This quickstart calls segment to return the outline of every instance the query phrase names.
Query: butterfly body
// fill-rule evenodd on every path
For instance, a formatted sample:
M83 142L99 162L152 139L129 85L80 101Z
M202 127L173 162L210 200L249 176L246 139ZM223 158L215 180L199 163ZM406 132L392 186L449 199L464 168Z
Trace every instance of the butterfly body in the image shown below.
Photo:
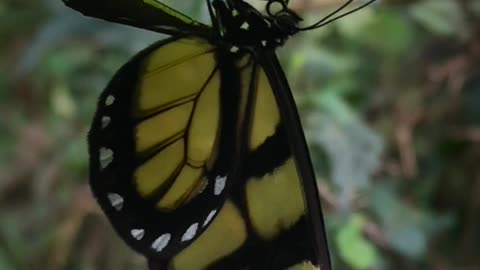
M156 43L140 52L119 70L99 98L97 111L88 137L90 158L90 183L93 193L115 229L128 245L148 258L150 269L202 270L229 269L331 269L316 183L299 119L291 93L274 51L297 31L300 18L281 1L269 1L283 4L281 10L264 15L243 1L207 1L213 25L209 28L152 0L104 0L99 12L93 2L70 0L67 4L88 15L173 35L173 37Z

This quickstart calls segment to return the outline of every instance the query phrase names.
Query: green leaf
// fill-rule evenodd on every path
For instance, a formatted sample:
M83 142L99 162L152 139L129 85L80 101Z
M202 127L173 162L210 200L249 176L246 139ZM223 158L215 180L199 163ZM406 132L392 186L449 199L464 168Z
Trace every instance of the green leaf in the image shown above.
M374 245L364 238L362 234L362 228L365 222L364 217L357 214L352 216L347 224L341 227L336 237L336 243L339 249L340 255L346 263L350 265L354 269L362 270L365 269L370 269L376 265L379 259L379 255Z

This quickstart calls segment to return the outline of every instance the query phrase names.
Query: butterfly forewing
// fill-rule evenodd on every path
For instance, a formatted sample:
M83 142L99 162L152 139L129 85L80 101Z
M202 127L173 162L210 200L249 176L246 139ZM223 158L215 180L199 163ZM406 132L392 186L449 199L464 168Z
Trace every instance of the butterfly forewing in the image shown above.
M319 265L321 269L329 270L331 267L325 228L316 179L313 170L308 149L301 124L293 97L287 80L276 56L273 51L266 51L262 56L260 61L264 68L275 97L285 129L286 142L291 150L296 166L296 172L301 181L303 197L305 201L305 206L308 237L311 242L313 250L313 254L312 261L315 265Z
M149 256L165 257L180 250L199 235L208 226L200 226L207 218L212 219L211 211L219 209L224 200L217 186L215 190L216 178L223 179L228 171L229 161L217 162L221 140L217 130L222 123L231 119L220 114L220 75L213 47L205 41L197 39L180 39L163 42L146 49L123 67L114 77L100 99L97 112L89 136L91 163L91 186L98 200L119 233L134 249ZM229 144L223 140L224 145Z

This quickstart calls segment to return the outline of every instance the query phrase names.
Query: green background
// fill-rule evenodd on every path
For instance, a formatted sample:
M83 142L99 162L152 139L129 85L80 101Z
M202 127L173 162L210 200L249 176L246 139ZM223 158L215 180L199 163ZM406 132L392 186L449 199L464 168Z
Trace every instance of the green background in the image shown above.
M317 173L335 270L395 269L478 270L480 266L480 145L480 0L385 0L321 29L299 34L289 41L279 54L297 101ZM117 69L136 52L165 36L84 17L62 5L61 0L0 0L0 270L95 270L146 269L144 259L131 251L117 237L93 200L87 185L88 170L86 136L95 108L98 95ZM292 5L310 23L342 4L339 0L297 0ZM176 1L185 4L181 10L194 17L206 19L203 1Z

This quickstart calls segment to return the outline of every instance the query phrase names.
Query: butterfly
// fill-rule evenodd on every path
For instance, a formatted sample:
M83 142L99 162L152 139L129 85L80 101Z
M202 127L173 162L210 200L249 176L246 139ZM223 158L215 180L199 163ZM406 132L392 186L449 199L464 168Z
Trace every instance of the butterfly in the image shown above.
M351 11L335 17L331 17L354 0L348 1L336 11L311 26L299 27L301 17L288 7L288 0L265 0L266 12L262 13L243 0L205 0L212 24L203 24L156 0L64 0L66 5L86 15L170 35L171 37L153 44L140 52L119 69L101 95L88 137L90 161L90 185L96 199L120 237L133 249L147 257L150 270L171 269L183 270L224 269L315 269L330 270L331 266L318 190L301 124L289 86L275 53L276 48L282 46L289 37L299 32L317 28L354 11L374 1L370 1Z

